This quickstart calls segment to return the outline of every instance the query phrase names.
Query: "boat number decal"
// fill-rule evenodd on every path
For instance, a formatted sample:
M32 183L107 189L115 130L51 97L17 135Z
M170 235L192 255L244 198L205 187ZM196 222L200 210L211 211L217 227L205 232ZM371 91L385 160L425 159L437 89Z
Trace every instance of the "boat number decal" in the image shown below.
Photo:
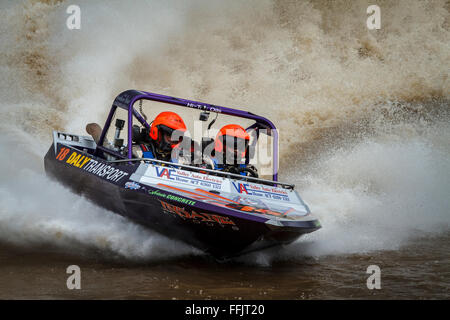
M56 159L60 161L64 161L68 164L94 174L100 177L108 180L113 182L117 182L129 174L114 167L98 161L74 151L67 157L69 149L67 148L62 148L56 157Z
M57 156L56 155L56 159L60 161L64 160L70 150L71 149L65 148L61 148L61 149Z
M159 200L162 206L163 211L171 214L175 214L184 219L190 219L196 222L201 222L209 224L218 224L222 226L226 225L230 225L235 226L235 224L230 218L206 213L198 213L193 210L190 213L183 208L167 203L163 201Z

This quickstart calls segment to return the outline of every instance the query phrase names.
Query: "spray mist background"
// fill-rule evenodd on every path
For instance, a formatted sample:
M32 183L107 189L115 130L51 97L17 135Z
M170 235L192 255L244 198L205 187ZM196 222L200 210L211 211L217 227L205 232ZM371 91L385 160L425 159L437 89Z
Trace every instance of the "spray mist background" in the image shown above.
M58 129L83 134L86 122L103 122L112 100L121 91L133 88L228 106L239 106L272 119L281 131L281 179L296 183L299 192L322 222L322 229L276 254L271 253L269 259L294 258L298 256L355 253L398 248L414 238L448 232L450 219L450 141L449 106L450 26L449 3L445 1L378 1L382 16L382 29L370 31L365 26L369 1L257 1L135 1L131 4L119 1L98 2L77 0L82 15L81 30L68 30L65 26L67 1L5 1L1 3L0 110L0 241L28 247L50 245L66 251L98 251L107 256L117 256L139 261L188 254L199 254L196 250L155 234L91 204L45 177L42 159L51 142L51 130Z

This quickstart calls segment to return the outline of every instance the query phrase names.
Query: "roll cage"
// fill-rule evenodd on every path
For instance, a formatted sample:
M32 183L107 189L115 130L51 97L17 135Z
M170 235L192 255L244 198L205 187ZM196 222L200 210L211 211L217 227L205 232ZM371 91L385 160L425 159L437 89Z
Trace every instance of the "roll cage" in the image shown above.
M127 90L118 95L115 99L113 103L107 119L103 128L95 153L97 155L101 151L111 154L118 158L125 159L130 159L130 162L138 159L133 158L132 148L133 128L133 115L148 130L150 126L141 114L133 107L134 103L140 100L150 100L208 112L223 114L254 120L256 122L246 129L254 129L256 132L256 139L259 139L259 130L264 128L273 139L273 148L272 152L273 170L272 177L273 181L278 181L278 133L276 128L272 122L265 118L246 111L189 100L168 96L147 92L135 90ZM127 111L128 116L127 157L103 146L105 139L107 133L114 115L117 108L121 108Z

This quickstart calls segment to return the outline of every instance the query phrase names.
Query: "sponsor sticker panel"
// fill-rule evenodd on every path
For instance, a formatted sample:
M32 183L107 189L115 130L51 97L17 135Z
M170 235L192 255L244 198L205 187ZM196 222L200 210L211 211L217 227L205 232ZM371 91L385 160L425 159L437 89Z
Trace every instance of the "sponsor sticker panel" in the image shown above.
M278 188L269 186L259 185L249 183L237 182L231 181L231 192L249 196L254 196L270 200L274 200L290 202L291 200L288 192L282 188Z
M93 174L112 182L117 183L121 181L125 177L129 175L129 173L123 171L111 165L93 159L88 156L76 151L66 147L61 147L61 148L55 158L59 161Z
M200 173L177 169L175 168L155 166L150 166L147 170L145 177L154 177L155 179L154 183L159 180L165 180L166 182L175 183L186 186L203 188L213 190L222 190L224 183L224 179L218 177Z

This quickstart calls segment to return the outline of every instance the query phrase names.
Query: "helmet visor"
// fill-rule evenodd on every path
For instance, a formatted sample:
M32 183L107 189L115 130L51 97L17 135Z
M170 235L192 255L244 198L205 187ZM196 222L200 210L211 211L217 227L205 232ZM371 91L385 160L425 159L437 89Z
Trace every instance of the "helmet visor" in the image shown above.
M184 133L183 131L179 130L175 130L166 126L160 124L159 128L162 135L162 140L163 144L171 146L172 148L174 147L183 141Z

